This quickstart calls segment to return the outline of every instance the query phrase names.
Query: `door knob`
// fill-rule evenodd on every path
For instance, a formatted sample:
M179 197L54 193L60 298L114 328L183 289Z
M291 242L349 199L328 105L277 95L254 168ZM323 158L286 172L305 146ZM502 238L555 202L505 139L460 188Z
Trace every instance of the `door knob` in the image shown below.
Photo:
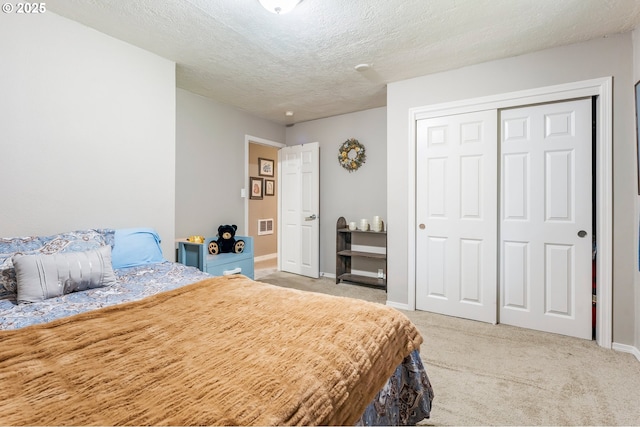
M312 214L312 215L304 218L306 219L304 220L309 221L317 219L317 218L316 214Z
M587 235L587 232L585 230L581 230L577 233L578 237L583 238Z
M419 223L419 227L421 230L425 229L425 224L421 223L420 225Z

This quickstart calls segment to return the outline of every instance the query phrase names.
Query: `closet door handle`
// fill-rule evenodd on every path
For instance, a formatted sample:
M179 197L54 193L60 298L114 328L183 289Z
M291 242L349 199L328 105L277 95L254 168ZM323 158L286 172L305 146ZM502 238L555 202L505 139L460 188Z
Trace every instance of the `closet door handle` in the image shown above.
M311 216L307 217L305 217L306 222L307 221L311 221L317 219L317 218L316 214L312 214Z
M587 232L585 230L581 230L577 233L578 237L583 238L587 235Z

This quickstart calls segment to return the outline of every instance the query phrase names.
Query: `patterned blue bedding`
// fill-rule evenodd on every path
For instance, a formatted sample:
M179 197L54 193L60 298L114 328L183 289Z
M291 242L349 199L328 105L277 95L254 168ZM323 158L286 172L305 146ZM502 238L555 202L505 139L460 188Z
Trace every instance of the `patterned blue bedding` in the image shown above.
M117 304L138 300L157 293L177 288L211 276L195 268L167 261L113 270L118 281L115 285L72 293L38 302L23 304L16 304L16 278L11 258L16 252L27 254L49 254L92 250L105 245L114 246L114 230L108 229L101 230L90 229L43 237L0 238L0 329L17 329ZM429 417L433 392L418 352L414 351L405 359L365 411L357 425L415 425L418 421Z
M166 261L161 263L118 269L114 269L117 279L117 283L111 286L76 292L34 303L24 304L16 304L15 296L8 299L0 300L0 329L16 329L34 324L47 322L60 318L112 305L141 299L160 292L173 289L201 280L211 276L193 267L188 267L181 264Z
M49 255L63 253L89 251L105 246L115 247L115 229L88 229L62 233L48 236L36 236L5 238L0 238L0 329L15 329L117 304L137 300L161 292L196 282L210 276L194 268L171 262L150 263L114 270L117 280L115 285L72 293L27 304L16 304L17 288L16 274L12 261L12 256L17 253L28 255ZM159 250L159 246L149 248L149 250Z

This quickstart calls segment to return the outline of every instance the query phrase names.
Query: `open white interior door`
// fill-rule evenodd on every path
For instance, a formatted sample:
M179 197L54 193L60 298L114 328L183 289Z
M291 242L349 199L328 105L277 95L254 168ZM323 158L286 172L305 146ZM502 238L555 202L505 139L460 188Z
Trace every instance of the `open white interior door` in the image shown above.
M315 278L319 278L319 144L316 142L282 148L279 152L280 172L280 212L281 224L279 228L280 256L280 270Z

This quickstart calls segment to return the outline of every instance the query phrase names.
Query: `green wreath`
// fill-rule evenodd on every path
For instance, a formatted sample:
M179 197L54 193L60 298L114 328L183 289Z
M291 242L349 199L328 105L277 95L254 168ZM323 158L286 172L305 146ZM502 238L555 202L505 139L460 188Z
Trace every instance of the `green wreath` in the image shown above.
M365 147L358 140L351 138L346 141L340 146L339 151L338 159L341 166L351 172L358 170L366 161Z

